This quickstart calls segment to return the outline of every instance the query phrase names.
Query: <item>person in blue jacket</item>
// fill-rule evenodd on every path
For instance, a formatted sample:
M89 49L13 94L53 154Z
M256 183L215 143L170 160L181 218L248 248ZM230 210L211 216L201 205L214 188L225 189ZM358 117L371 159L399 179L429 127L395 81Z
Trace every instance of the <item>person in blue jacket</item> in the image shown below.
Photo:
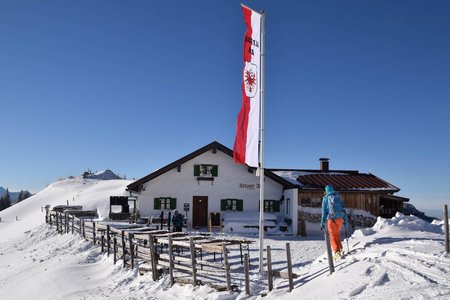
M172 218L173 230L175 232L182 232L182 228L184 221L184 216L177 211L179 210L175 210Z
M347 215L345 210L343 201L339 193L335 191L331 185L327 185L325 188L325 194L322 200L322 211L321 228L323 231L326 221L328 228L330 239L331 245L336 256L341 256L343 253L343 248L340 233L342 225L346 226L347 220Z

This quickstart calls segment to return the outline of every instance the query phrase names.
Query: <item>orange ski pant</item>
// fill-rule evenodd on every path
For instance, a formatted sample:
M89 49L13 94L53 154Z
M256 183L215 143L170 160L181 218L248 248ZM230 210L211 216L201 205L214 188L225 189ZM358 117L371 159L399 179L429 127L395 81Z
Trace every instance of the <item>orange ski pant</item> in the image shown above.
M331 245L335 254L337 252L339 251L343 248L340 233L343 222L343 218L340 218L332 220L327 220L329 233Z

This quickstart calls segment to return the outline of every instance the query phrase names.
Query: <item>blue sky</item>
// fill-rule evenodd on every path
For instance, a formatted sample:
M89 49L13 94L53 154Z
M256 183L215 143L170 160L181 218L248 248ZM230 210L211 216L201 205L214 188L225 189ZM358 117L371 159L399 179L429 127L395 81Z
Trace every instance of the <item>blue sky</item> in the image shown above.
M245 29L239 1L6 1L0 1L0 185L14 190L27 189L36 192L57 179L91 170L111 169L130 178L139 178L215 140L232 148L241 99L242 43ZM266 34L265 166L271 168L319 168L319 157L329 157L332 169L350 169L373 173L401 188L399 195L409 198L419 208L429 207L440 208L448 199L450 159L450 1L244 1L251 8L267 11Z

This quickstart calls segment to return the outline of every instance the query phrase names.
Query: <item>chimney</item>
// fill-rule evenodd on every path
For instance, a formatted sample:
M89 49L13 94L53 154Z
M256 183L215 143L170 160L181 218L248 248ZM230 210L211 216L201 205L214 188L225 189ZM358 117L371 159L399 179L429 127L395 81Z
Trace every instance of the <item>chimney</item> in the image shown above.
M329 158L321 158L319 159L320 163L320 170L324 172L328 172L329 170Z

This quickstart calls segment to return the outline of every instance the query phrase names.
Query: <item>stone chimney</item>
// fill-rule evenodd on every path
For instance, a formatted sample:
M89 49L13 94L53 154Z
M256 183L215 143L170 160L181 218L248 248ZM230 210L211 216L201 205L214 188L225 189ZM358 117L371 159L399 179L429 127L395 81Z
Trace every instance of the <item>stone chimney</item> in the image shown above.
M320 170L324 172L328 172L329 170L329 158L321 158L319 159L320 163Z

